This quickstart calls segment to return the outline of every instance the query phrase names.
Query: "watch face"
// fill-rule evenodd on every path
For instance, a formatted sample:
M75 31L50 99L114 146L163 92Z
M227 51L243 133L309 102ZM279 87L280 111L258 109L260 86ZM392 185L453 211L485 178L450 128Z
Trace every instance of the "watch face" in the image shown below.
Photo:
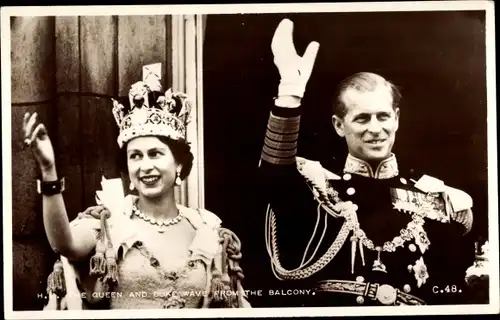
M66 179L62 178L59 180L46 182L48 181L43 181L37 180L37 192L40 194L48 195L52 195L60 193L64 191L65 187L65 180Z

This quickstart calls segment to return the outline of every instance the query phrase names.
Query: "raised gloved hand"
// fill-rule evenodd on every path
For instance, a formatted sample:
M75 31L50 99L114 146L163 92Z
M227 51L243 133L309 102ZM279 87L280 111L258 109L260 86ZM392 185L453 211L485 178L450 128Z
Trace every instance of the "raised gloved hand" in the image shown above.
M297 54L293 40L293 22L288 19L284 19L279 24L273 36L271 47L274 57L274 62L279 71L281 78L278 90L278 97L292 96L299 98L303 97L307 83L311 74L319 47L319 42L311 42L306 49L305 53L302 57Z

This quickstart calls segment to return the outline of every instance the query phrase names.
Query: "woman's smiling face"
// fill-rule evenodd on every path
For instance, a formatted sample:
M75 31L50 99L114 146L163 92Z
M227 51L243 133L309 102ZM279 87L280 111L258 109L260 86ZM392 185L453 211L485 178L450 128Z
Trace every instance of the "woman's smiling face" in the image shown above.
M137 190L140 195L150 198L156 198L167 194L169 190L173 187L175 183L176 173L180 166L175 160L170 148L156 137L152 136L140 137L131 140L127 145L127 164L130 180Z

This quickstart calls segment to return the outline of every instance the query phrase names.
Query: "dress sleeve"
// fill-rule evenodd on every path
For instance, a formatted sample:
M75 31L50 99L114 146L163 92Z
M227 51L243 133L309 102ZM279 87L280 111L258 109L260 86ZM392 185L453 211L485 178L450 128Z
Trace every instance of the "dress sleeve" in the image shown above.
M95 277L89 275L89 260L76 261L72 261L61 255L54 265L54 269L47 279L47 292L49 296L49 303L45 306L44 310L79 309L83 309L82 299L93 304L100 301L102 299L92 299L93 292L106 290L100 284ZM79 238L91 236L97 241L99 235L101 231L100 216L105 208L102 206L93 206L78 214L76 218L70 222L70 228L73 237ZM93 252L89 252L89 259L90 259Z

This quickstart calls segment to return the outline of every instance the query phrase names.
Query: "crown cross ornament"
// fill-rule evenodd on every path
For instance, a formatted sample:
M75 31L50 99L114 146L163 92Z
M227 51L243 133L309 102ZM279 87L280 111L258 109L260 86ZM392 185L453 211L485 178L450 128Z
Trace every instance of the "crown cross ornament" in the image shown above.
M179 92L174 93L171 88L162 94L161 77L161 63L143 66L143 80L135 83L130 87L127 103L123 104L113 98L113 107L112 111L120 132L117 141L120 148L127 142L134 138L142 136L162 136L177 140L181 139L186 141L186 127L190 120L191 104L186 94Z

